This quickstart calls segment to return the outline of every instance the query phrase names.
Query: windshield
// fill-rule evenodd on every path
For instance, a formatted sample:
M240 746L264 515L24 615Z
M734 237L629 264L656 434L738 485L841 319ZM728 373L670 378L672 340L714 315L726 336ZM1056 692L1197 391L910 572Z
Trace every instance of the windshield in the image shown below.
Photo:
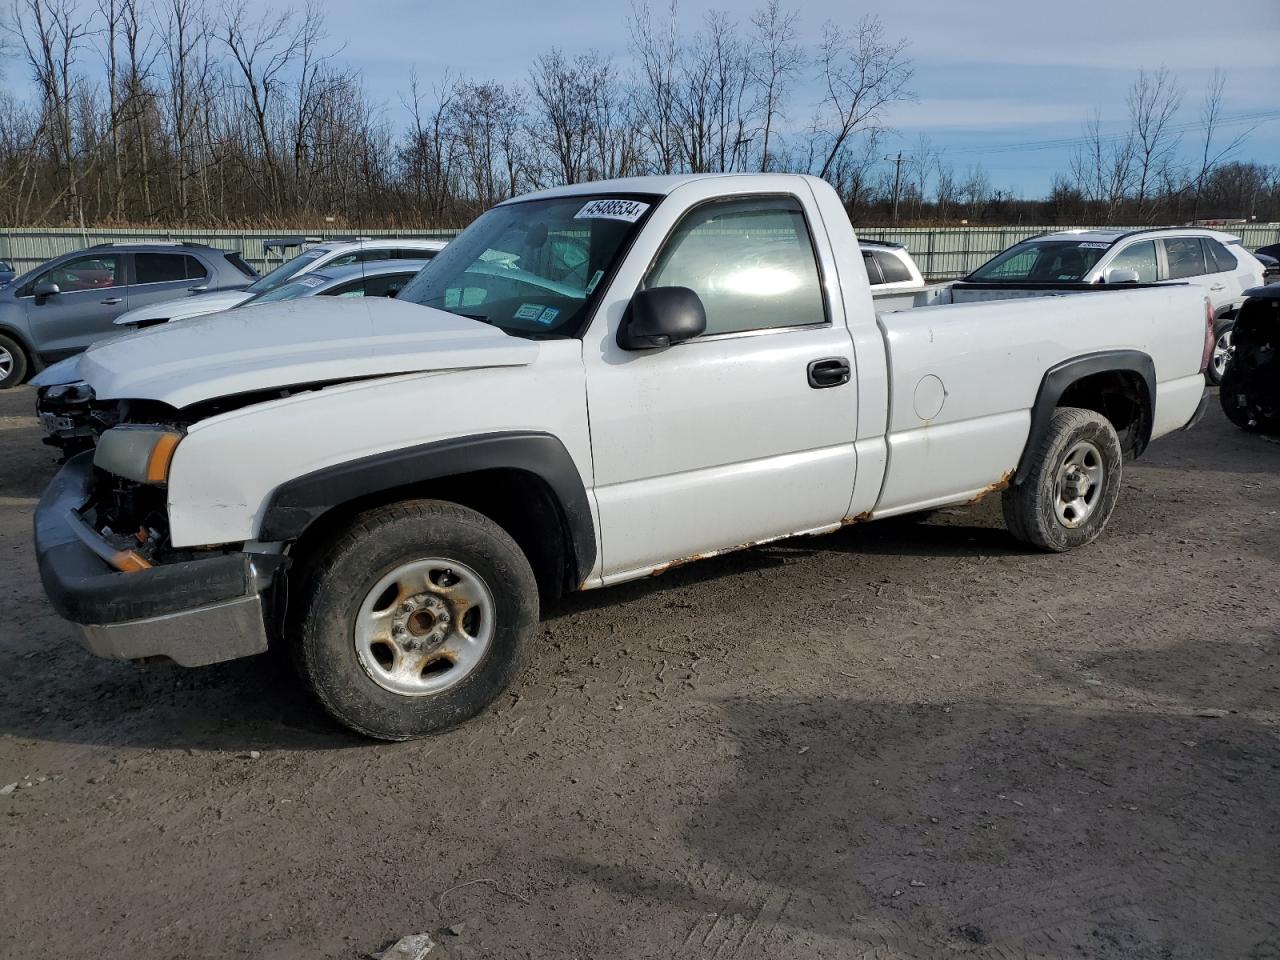
M397 299L440 309L491 324L515 335L533 337L577 335L614 267L658 198L648 196L596 197L581 195L503 205L486 212L443 250L400 293Z
M309 250L287 261L259 279L247 288L248 292L256 294L275 289L314 262L331 251L327 248L318 247Z
M307 295L330 280L330 277L317 273L311 273L261 293L256 294L243 302L240 306L269 302L288 300Z
M965 279L970 281L993 282L1027 282L1032 283L1081 282L1111 246L1110 242L1100 241L1032 239L1015 245L976 270Z

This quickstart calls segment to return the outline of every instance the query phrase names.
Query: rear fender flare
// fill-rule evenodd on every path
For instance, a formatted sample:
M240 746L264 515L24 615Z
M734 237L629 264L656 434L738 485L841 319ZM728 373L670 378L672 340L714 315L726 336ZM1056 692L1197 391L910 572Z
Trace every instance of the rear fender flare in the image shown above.
M1042 380L1032 409L1029 434L1014 477L1014 484L1022 484L1031 468L1030 453L1038 448L1045 435L1062 396L1073 384L1087 377L1102 373L1114 372L1131 373L1139 375L1146 387L1150 407L1135 453L1141 453L1149 442L1157 394L1154 364L1149 355L1136 350L1113 350L1089 354L1065 360L1048 369Z

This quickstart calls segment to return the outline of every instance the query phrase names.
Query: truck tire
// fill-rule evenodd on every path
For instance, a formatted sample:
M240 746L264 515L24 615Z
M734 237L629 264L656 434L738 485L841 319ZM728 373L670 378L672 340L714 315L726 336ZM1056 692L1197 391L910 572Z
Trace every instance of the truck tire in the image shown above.
M1217 320L1214 327L1214 345L1206 372L1206 377L1211 385L1220 385L1226 370L1229 366L1231 357L1231 350L1235 317L1233 315Z
M1097 412L1081 408L1065 407L1057 409L1037 450L1033 451L1031 469L1024 481L1003 491L1003 512L1008 529L1016 539L1046 551L1062 552L1090 543L1101 534L1118 498L1122 475L1123 453L1113 425Z
M537 582L526 556L503 529L480 513L445 501L420 500L398 503L362 514L302 565L301 600L288 628L295 663L303 680L333 717L357 732L382 740L405 740L444 730L477 714L496 699L516 675L539 617Z
M10 337L0 334L0 389L5 389L22 383L26 377L29 367L29 361L23 346Z

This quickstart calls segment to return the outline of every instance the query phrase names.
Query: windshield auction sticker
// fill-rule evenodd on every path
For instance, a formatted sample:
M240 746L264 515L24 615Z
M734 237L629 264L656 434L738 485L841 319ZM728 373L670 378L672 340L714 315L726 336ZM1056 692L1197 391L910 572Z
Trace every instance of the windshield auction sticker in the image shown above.
M589 202L583 206L575 216L575 219L610 219L619 220L635 223L648 209L650 205L640 202L621 199L597 199Z

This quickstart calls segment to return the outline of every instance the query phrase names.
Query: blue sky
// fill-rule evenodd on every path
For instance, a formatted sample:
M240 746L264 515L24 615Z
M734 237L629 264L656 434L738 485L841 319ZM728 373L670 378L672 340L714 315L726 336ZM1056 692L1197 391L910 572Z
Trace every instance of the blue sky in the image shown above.
M906 36L917 73L912 85L919 101L895 108L889 149L913 150L920 134L927 134L958 170L980 161L995 185L1025 196L1043 195L1055 170L1066 171L1070 148L1008 149L1008 145L1078 136L1095 106L1101 109L1105 132L1124 130L1124 93L1139 67L1169 66L1186 90L1181 120L1195 122L1206 81L1216 66L1227 73L1225 112L1231 116L1280 111L1280 0L1238 0L1216 5L1197 0L1126 0L1122 3L982 0L905 0L856 4L832 0L798 2L802 40L815 42L826 18L850 25L864 12L880 15L890 36ZM478 79L523 79L533 58L556 45L569 54L594 49L627 64L629 0L555 0L461 3L436 0L369 0L356 16L349 0L321 0L332 37L346 42L344 58L363 75L367 88L396 121L403 115L400 100L413 69L427 86L448 71ZM1236 157L1280 164L1280 118L1259 124ZM745 22L758 4L683 1L680 14L691 33L707 8L723 9ZM808 117L809 88L798 88L791 121L800 126ZM1198 134L1185 133L1188 149Z

